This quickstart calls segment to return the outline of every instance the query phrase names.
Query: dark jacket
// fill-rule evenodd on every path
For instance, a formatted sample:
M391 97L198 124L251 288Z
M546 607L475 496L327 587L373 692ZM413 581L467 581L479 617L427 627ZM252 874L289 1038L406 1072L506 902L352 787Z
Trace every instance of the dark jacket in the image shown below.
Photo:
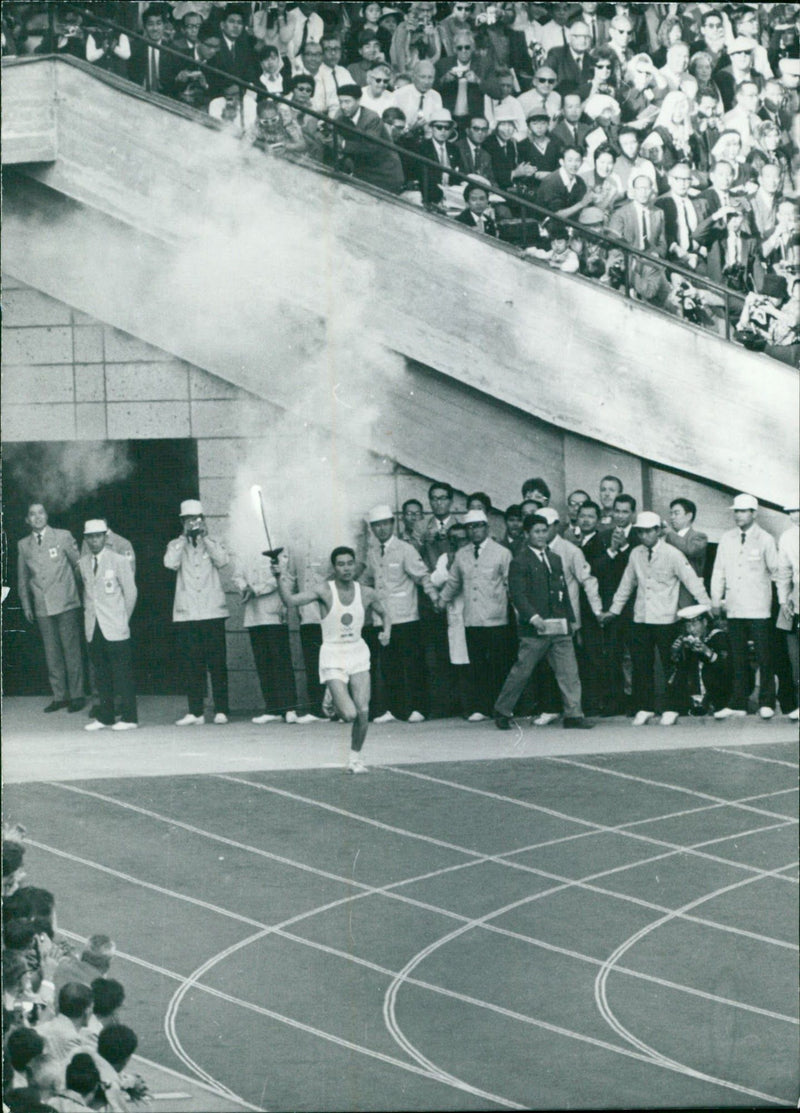
M509 571L509 592L511 600L519 616L520 632L523 637L526 631L531 632L530 620L535 614L542 618L567 618L571 623L575 620L568 594L560 558L549 549L544 552L552 570L548 573L543 563L527 544L512 559Z

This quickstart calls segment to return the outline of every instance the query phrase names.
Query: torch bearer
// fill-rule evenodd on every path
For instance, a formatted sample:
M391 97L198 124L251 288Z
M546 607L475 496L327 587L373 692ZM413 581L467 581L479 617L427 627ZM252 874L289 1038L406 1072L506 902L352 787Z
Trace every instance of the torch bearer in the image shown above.
M271 561L277 561L279 556L283 551L283 547L273 548L267 523L261 486L255 485L251 489L251 494L260 514L268 546L267 550L262 551L262 555L268 556Z

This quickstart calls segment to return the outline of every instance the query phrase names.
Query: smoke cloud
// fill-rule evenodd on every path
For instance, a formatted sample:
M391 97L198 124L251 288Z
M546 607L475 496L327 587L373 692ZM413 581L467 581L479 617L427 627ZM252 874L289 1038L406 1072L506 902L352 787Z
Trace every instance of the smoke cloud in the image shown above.
M16 486L25 493L28 501L41 501L49 512L60 512L66 510L101 487L127 478L134 468L124 444L113 442L41 442L34 445L9 443L4 450L4 465L10 472Z

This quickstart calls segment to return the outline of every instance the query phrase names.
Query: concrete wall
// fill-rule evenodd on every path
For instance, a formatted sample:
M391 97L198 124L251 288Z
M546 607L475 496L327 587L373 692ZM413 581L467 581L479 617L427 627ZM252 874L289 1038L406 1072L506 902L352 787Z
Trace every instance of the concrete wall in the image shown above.
M591 284L532 265L444 221L285 161L244 157L238 141L149 102L66 63L45 61L4 67L7 121L43 87L37 67L51 67L52 97L57 95L58 157L50 166L27 169L51 188L171 244L174 257L196 238L199 212L208 225L246 238L248 250L236 278L251 294L241 308L245 318L257 324L265 260L283 277L287 305L324 319L346 301L348 277L366 269L372 276L370 313L358 317L353 326L373 331L381 343L537 418L669 466L778 500L795 483L798 391L795 371L667 318ZM170 268L142 251L129 260L142 301L141 326L133 327L139 299L127 299L128 330L174 352L174 320L183 286L170 281ZM184 345L178 353L259 394L263 393L263 348L244 344L231 353L231 335L218 333ZM274 256L276 228L307 224L311 214L320 222L316 249ZM34 242L11 212L5 254L20 275L30 252L47 254L46 244ZM108 296L123 304L127 288L110 269ZM279 403L289 383L270 382L269 397ZM114 120L113 144L108 142L108 121ZM87 251L99 246L89 236ZM406 462L424 471L418 459Z

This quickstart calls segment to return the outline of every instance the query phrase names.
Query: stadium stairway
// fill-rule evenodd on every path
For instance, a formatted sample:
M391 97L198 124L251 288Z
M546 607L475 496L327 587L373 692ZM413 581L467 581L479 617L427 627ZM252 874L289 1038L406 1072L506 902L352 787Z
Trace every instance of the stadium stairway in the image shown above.
M342 410L327 403L343 383L367 392L344 405L359 406L379 397L389 408L374 421L353 421L353 437L425 476L452 473L453 435L459 436L460 472L486 489L506 490L509 461L502 451L486 452L479 399L493 400L486 417L497 426L498 399L517 419L525 414L715 484L750 491L770 503L794 488L798 438L797 371L590 283L523 260L519 252L352 180L247 148L212 121L69 57L3 60L4 267L16 278L284 408L296 410L329 427L342 422ZM459 397L470 394L470 425L459 424Z

